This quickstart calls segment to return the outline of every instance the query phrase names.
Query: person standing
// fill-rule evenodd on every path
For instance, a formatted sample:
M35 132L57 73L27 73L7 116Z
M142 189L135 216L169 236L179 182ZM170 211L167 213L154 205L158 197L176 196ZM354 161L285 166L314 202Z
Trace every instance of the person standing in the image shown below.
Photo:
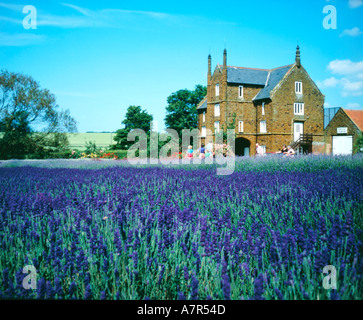
M200 151L199 149L200 153L199 157L202 159L206 158L205 157L205 148L203 142L201 145Z
M191 145L189 145L187 151L187 158L193 158L193 150Z
M206 146L206 158L207 156L207 152L208 154L213 156L213 144L212 140L209 140L209 142Z
M263 150L261 146L257 143L256 144L256 155L258 156L262 156L263 154Z

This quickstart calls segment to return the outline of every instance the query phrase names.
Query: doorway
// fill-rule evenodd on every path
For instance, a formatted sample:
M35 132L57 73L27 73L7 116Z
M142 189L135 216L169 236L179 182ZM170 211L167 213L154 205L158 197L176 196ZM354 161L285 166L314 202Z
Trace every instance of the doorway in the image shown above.
M297 141L300 137L301 133L302 135L304 131L304 123L302 122L294 122L294 141Z
M235 143L235 152L236 156L247 156L247 158L250 154L250 146L251 144L249 140L244 138L236 138Z

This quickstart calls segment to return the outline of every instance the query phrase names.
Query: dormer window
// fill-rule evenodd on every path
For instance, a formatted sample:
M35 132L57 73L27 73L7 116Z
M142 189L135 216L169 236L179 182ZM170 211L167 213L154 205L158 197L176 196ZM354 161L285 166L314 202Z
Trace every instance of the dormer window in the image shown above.
M218 96L219 96L219 84L216 84L215 87L215 95Z
M298 94L302 94L302 82L295 82L295 93Z

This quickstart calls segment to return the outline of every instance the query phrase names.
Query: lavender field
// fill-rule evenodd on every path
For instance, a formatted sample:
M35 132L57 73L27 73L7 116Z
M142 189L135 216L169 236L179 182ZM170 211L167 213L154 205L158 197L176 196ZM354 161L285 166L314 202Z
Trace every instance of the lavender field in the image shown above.
M363 269L362 195L363 185L363 157L305 157L294 158L238 159L234 174L227 176L217 176L213 165L132 166L123 161L47 161L39 162L13 161L0 163L0 299L161 299L211 299L216 300L279 299L362 299ZM36 271L36 288L25 289L23 268L28 265L34 266ZM323 280L328 274L322 271L328 264L336 269L336 289L323 287Z

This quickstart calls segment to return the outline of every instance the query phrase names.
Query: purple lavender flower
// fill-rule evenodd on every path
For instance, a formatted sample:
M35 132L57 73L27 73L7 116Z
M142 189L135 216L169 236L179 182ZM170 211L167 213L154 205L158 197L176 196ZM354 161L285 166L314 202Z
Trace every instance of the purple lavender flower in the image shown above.
M228 274L224 274L222 277L222 286L224 298L226 300L230 300L231 298L231 291L230 280Z
M37 299L45 299L46 293L46 283L44 278L42 278L38 280L37 285Z
M158 285L160 286L162 281L165 270L165 265L162 265L161 268L160 275L159 273Z
M184 273L184 277L187 282L189 279L189 272L187 267L186 264L183 268Z
M191 300L198 300L198 291L199 283L197 279L194 275L193 273L192 275L192 285L191 296Z
M284 300L284 297L280 290L277 288L274 289L276 296L277 296L279 300Z
M3 285L5 289L4 294L6 299L7 298L14 298L15 294L14 287L12 282L9 276L9 269L6 267L3 271Z
M106 258L104 258L103 261L103 271L106 275L108 273L109 265L108 259Z
M73 299L76 291L77 286L75 282L73 281L72 281L69 288L69 298Z
M47 281L46 284L46 295L47 299L55 299L55 292L50 281Z
M106 300L107 299L106 296L106 292L104 291L102 291L100 296L100 300Z
M186 300L186 298L183 292L178 292L178 300Z
M138 268L138 252L136 251L134 251L132 255L132 257L134 265L134 270L137 270Z
M57 277L56 276L54 283L56 297L59 299L63 299L64 298L64 294L61 284L60 279Z
M254 285L254 299L257 300L265 300L265 299L262 295L264 292L264 282L262 273L261 273L255 278Z
M84 298L86 300L91 300L93 297L92 291L90 285L91 284L87 284L85 291Z

